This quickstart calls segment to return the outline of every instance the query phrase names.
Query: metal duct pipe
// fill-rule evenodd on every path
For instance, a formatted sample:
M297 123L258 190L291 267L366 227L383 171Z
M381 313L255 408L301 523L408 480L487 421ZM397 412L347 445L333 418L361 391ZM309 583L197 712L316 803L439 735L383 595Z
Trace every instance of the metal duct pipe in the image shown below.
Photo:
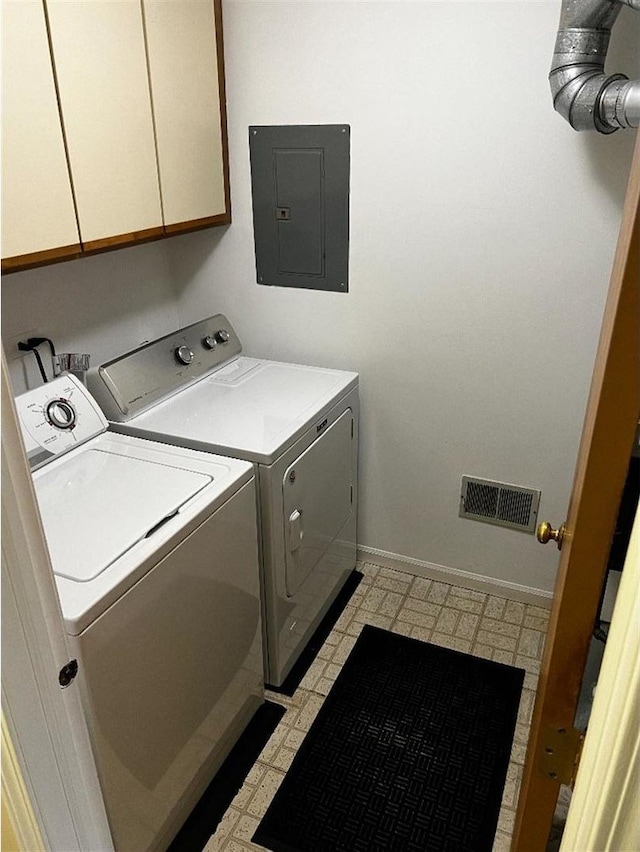
M555 109L577 130L597 130L605 135L618 129L640 126L640 81L631 81L623 74L605 75L604 67L612 27L623 3L640 12L640 0L563 0L552 65L549 77Z

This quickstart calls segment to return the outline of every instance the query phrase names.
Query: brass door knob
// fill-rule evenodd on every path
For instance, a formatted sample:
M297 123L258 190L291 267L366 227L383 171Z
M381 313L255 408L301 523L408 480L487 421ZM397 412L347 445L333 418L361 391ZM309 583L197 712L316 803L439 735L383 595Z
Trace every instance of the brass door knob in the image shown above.
M563 522L559 529L553 529L550 523L545 520L538 525L536 533L537 539L540 543L545 544L552 540L554 540L557 544L558 550L561 550L566 527L566 526Z

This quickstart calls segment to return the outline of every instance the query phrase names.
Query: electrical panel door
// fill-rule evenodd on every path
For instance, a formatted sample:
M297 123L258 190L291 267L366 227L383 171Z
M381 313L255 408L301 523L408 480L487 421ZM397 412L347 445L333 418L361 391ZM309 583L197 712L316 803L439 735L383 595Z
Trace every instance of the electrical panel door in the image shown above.
M261 284L347 292L348 284L350 127L346 125L309 125L249 127L257 281Z

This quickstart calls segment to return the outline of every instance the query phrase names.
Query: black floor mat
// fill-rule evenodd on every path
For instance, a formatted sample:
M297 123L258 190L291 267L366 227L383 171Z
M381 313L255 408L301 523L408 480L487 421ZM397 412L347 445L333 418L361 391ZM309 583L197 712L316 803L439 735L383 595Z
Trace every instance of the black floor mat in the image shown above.
M254 841L277 852L491 852L512 743L524 674L522 670L391 633L366 625L298 752L278 792L253 837Z
M354 569L348 578L294 665L290 673L279 687L267 684L267 688L275 692L289 696L293 695L320 649L363 578L362 574Z
M285 708L272 702L265 702L258 709L184 824L169 847L167 852L201 852L207 843L258 757L285 712Z

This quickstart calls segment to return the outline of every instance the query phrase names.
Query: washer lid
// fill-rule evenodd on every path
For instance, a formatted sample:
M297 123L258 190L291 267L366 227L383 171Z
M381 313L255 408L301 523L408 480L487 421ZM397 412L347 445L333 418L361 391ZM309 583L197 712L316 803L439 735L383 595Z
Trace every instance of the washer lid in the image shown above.
M93 579L166 519L174 515L185 502L208 485L214 478L208 475L89 446L66 457L65 464L42 470L37 483L38 501L55 574L84 583Z

